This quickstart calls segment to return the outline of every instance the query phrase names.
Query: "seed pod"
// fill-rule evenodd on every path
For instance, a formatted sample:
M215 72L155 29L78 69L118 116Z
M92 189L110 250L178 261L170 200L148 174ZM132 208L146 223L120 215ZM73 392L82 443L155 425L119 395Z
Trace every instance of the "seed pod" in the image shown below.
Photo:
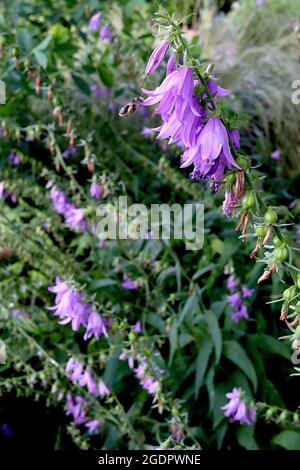
M266 212L264 218L267 225L272 225L276 223L277 221L277 215L275 211L273 209L269 208Z
M252 208L255 206L255 196L254 191L250 190L252 191L248 191L245 195L242 204L242 208L245 210Z
M250 168L250 163L249 159L245 156L241 155L239 155L236 160L237 165L242 169L245 170L249 168Z
M256 230L256 235L261 238L264 238L266 236L267 232L267 227L261 226L257 226L255 232Z
M277 248L283 245L283 243L276 235L273 240L273 243L276 248Z
M288 288L283 292L283 297L286 302L289 303L294 299L297 293L297 289L296 286L292 286Z
M289 253L286 247L285 246L281 246L277 248L276 247L273 253L273 255L276 261L283 263L288 257Z

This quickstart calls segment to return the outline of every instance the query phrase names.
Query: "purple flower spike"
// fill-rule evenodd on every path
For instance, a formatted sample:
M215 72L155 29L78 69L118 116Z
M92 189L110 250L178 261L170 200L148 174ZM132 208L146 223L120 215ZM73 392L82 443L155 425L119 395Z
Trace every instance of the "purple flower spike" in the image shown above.
M221 408L224 412L225 416L232 419L233 421L237 421L241 424L253 425L256 421L256 408L250 406L246 404L242 397L243 393L241 389L233 388L232 392L227 393L226 396L229 400L229 402Z
M91 17L88 28L90 30L88 31L94 32L98 31L101 18L102 18L102 14L99 12L98 12Z
M150 57L146 67L145 74L146 76L154 72L161 64L167 52L169 47L169 43L166 41L160 41L159 43L153 51Z

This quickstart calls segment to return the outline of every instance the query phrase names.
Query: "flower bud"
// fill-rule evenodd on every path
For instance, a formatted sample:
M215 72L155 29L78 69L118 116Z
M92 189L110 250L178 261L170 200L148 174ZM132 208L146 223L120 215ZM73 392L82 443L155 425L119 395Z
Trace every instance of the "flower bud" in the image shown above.
M276 261L283 263L288 257L289 253L286 247L285 246L281 246L277 248L275 248L273 255Z
M267 225L272 225L276 223L277 221L277 216L276 212L273 209L269 208L266 212L264 216L265 221Z
M277 248L283 245L283 243L276 235L273 240L273 243L276 248Z
M256 235L261 238L264 238L266 236L267 232L267 227L262 226L258 226L257 228L256 226L255 232L256 230Z
M266 411L266 415L267 419L273 418L272 417L276 411L274 408L270 408Z
M236 179L235 180L235 175L231 173L226 176L225 183L226 189L228 190L232 188L234 184Z
M252 208L255 206L255 195L253 190L250 191L248 191L245 195L242 204L242 208L245 210Z
M244 170L249 169L251 164L249 160L246 156L242 155L238 155L237 159L236 157L236 162L239 167Z
M292 286L288 288L283 292L283 297L285 301L289 303L290 302L293 300L297 293L297 291L296 286Z

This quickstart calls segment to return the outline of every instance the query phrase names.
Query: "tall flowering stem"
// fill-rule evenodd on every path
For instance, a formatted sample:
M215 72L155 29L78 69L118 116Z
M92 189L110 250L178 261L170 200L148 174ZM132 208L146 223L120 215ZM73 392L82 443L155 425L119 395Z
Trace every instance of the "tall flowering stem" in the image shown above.
M292 333L288 338L292 341L293 350L298 347L300 336L300 270L295 264L295 253L298 249L291 245L286 233L282 231L283 224L278 223L278 215L283 209L265 204L258 187L259 177L251 171L251 160L240 148L238 131L218 103L216 98L226 96L231 92L217 85L215 77L211 74L215 64L209 63L206 67L194 58L180 28L180 22L160 6L156 15L159 34L163 39L152 54L146 70L152 67L153 71L160 65L168 49L166 42L174 49L167 66L167 75L161 85L153 91L143 90L147 97L144 101L145 106L159 103L156 112L162 116L163 125L153 131L159 131L158 139L170 138L169 143L179 142L184 145L185 151L181 159L181 168L195 165L190 177L195 180L210 178L212 189L220 189L225 182L225 197L223 209L225 216L235 216L239 218L236 230L241 232L241 239L253 238L257 241L254 250L249 254L251 259L256 258L260 250L264 248L264 258L258 260L265 264L265 270L258 280L258 284L269 279L273 273L281 271L288 273L292 281L279 298L272 302L282 302L280 319L285 320ZM164 54L160 53L163 44ZM157 64L153 68L152 63Z

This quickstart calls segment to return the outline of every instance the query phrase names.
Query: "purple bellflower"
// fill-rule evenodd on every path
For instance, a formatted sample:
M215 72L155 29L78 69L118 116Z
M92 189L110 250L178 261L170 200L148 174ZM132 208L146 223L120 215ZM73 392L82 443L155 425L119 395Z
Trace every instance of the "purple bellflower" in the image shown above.
M91 17L88 28L90 32L97 32L99 28L100 23L102 16L101 12L98 12Z
M146 76L154 72L161 64L163 60L166 55L169 48L169 43L166 41L160 41L159 43L153 51L150 57L146 67L145 74Z
M246 424L250 426L255 423L257 418L256 413L256 408L246 404L243 398L243 394L242 390L237 388L233 388L232 392L227 393L226 396L229 400L229 402L221 408L224 412L225 416L233 420L233 421L237 421L241 424Z

